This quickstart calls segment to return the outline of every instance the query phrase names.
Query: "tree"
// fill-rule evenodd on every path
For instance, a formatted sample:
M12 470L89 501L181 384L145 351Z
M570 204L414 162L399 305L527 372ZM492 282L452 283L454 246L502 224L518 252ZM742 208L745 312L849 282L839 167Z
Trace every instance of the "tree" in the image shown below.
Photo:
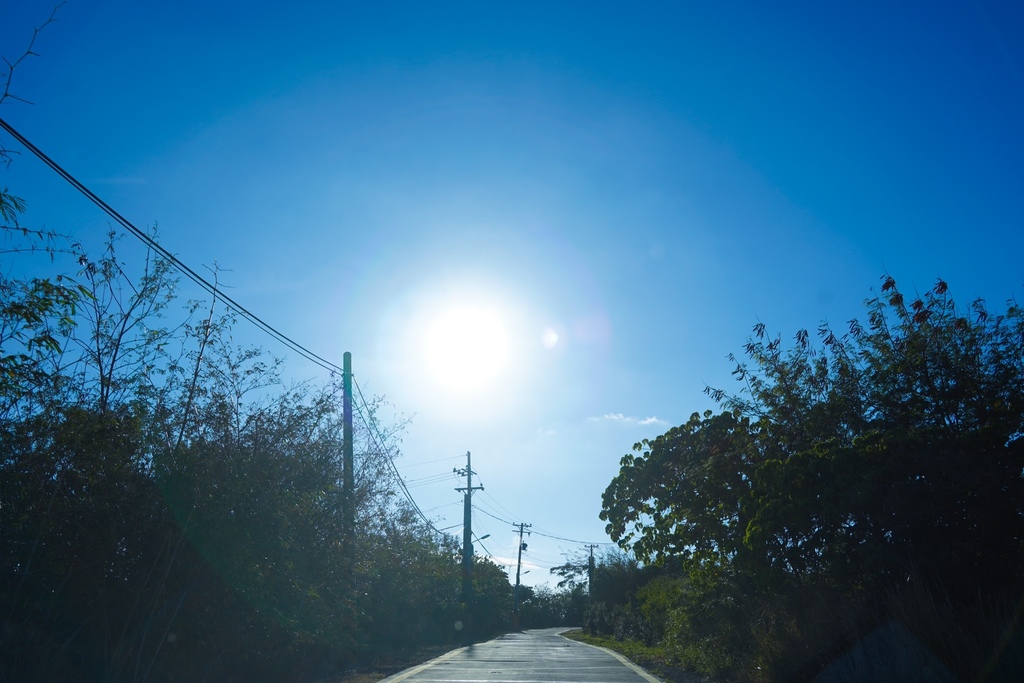
M146 261L135 284L129 285L112 243L99 264L82 258L85 301L59 351L43 354L34 362L44 382L34 385L33 375L15 373L0 395L11 408L0 422L0 573L0 678L12 680L175 680L211 677L227 680L280 680L318 677L396 650L457 640L459 569L455 544L427 528L396 493L393 470L377 439L357 428L357 489L352 504L342 490L340 386L285 386L280 378L280 362L258 350L237 347L232 340L232 313L195 317L201 307L189 306L187 321L168 332L160 323L175 286L164 263ZM485 562L477 568L478 623L490 633L508 625L512 590L501 568ZM344 555L340 542L349 503L360 523L355 558ZM0 330L20 320L16 307L0 307ZM377 402L364 407L373 423Z
M470 622L476 638L492 637L508 630L512 622L513 602L513 589L505 569L488 558L473 557L472 580L474 596L470 611Z
M695 413L688 422L651 441L647 440L633 447L641 456L626 455L622 460L620 472L604 493L601 518L608 521L607 531L612 538L647 562L677 555L689 558L697 565L713 565L730 561L742 547L742 532L748 513L744 507L750 488L751 473L759 458L749 419L729 411L716 415L707 410L702 416Z
M361 406L367 420L355 428L356 492L351 498L342 491L341 383L287 385L282 378L284 360L234 342L235 313L220 306L216 283L212 302L190 302L175 321L176 281L172 265L149 250L140 264L128 264L116 252L119 236L112 233L98 258L58 235L22 226L25 202L5 188L0 191L0 254L49 257L51 277L33 278L39 264L20 270L7 258L0 287L0 679L52 681L321 680L399 650L459 641L459 562L455 540L438 534L398 492L397 472L391 460L403 424L378 425L379 398ZM503 570L487 560L476 563L473 624L489 635L508 627L512 590ZM0 68L0 104L12 98L12 73L33 51L34 35L25 53ZM358 521L353 554L340 544L349 515ZM0 162L10 162L11 154L0 142Z
M823 344L817 349L803 330L796 335L796 344L785 353L778 337L768 340L760 323L745 349L751 362L738 364L734 374L746 385L738 395L708 390L726 409L693 416L689 422L635 448L643 454L623 458L621 471L605 492L603 514L611 536L644 558L683 554L701 567L755 560L794 576L835 572L880 551L886 558L871 561L880 572L902 572L913 566L937 568L944 576L1012 575L1024 538L1024 479L1024 315L1013 301L1004 315L991 315L979 300L964 312L955 305L943 281L907 306L893 279L886 277L881 296L868 301L868 327L852 320L849 333L839 338L827 325L818 330Z
M788 350L759 323L745 346L746 360L735 360L739 391L706 390L724 409L704 413L652 440L636 445L604 493L602 517L612 538L647 562L682 557L691 574L690 596L681 598L676 624L690 624L679 634L693 641L698 631L719 633L708 641L710 649L757 639L756 629L784 622L780 610L806 609L829 590L876 616L886 594L911 580L947 598L961 616L978 604L978 595L1016 600L1024 582L1024 314L1012 299L1003 314L991 314L982 300L958 307L943 280L909 303L892 278L884 276L880 294L866 301L867 322L853 320L843 335L822 324L817 345L803 329Z

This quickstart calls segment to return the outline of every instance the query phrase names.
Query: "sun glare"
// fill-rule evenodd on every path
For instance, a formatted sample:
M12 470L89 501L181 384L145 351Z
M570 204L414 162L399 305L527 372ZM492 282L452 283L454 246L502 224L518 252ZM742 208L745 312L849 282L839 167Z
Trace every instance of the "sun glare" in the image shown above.
M484 387L502 371L508 362L509 350L509 339L500 317L495 311L486 308L460 307L446 311L431 323L427 332L425 342L426 361L434 378L443 386L461 392L470 392Z

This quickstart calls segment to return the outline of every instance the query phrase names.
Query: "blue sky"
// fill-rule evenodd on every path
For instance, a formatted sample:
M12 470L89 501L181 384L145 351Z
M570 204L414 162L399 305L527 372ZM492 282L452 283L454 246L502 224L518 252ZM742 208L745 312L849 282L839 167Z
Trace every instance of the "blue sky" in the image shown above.
M197 2L70 1L37 40L36 56L17 70L13 91L35 104L4 103L0 115L139 226L160 225L160 243L194 267L219 263L232 296L289 336L336 363L349 350L363 390L387 396L394 414L414 417L404 436L399 467L412 480L447 473L468 449L487 492L476 499L493 513L563 538L604 542L599 496L632 445L712 405L701 389L731 384L729 361L758 320L786 336L826 320L842 328L888 272L907 290L926 290L941 276L962 301L984 296L995 307L1021 291L1024 238L1024 11L1013 2L867 3L491 3ZM110 222L32 158L22 156L0 175L0 183L30 203L26 223L69 232L89 245L100 241ZM428 361L425 342L450 311L481 311L499 322L506 356L472 389L451 384L460 369ZM16 57L53 3L21 0L0 6L0 54ZM411 489L421 506L444 527L462 520L452 479ZM537 535L530 544L531 584L579 546ZM510 528L481 514L476 529L501 562L515 554ZM292 357L290 379L318 378L318 370ZM250 330L247 340L283 352Z

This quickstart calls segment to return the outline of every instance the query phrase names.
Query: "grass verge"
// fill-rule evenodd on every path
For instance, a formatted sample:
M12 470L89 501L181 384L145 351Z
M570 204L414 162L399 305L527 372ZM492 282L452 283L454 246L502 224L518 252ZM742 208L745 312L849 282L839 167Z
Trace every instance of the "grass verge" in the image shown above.
M620 641L613 638L588 635L581 630L577 629L560 634L565 637L584 643L601 647L617 652L667 683L714 683L710 679L675 665L664 648L648 646L639 641Z

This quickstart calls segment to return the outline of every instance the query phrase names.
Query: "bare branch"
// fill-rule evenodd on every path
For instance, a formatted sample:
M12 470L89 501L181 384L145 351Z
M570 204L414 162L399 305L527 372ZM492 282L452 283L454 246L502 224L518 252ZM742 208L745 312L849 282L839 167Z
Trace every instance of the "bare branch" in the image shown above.
M39 56L34 50L35 43L39 35L46 27L55 22L58 11L66 3L63 1L54 6L48 18L40 25L34 28L27 47L13 62L5 57L0 57L6 66L6 71L0 74L0 105L9 99L28 104L33 104L29 101L14 94L11 90L15 71L29 56ZM0 142L0 161L6 164L10 164L12 152Z

